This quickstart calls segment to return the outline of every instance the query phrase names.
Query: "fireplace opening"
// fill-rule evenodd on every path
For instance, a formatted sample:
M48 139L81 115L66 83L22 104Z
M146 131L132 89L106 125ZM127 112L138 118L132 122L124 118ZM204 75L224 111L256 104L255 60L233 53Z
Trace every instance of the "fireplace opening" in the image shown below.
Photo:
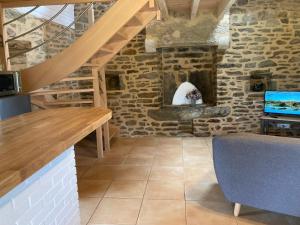
M165 48L161 49L162 55L163 91L163 100L164 106L193 105L215 106L217 101L216 89L217 81L216 67L217 63L217 46L199 46L197 47L193 47L183 47ZM189 98L188 100L186 97L190 91L200 92L201 98L197 98L198 94L191 96L196 97L196 103Z

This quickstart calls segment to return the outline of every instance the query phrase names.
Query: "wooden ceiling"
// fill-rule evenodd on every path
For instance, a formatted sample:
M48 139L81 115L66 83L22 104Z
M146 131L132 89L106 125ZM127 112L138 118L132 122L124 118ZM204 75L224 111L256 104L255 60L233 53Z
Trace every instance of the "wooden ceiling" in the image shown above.
M222 17L223 17L225 9L234 3L234 0L156 0L163 17L166 18L169 16L180 17L184 17L193 19L194 18L201 13L210 13L214 14L217 18Z

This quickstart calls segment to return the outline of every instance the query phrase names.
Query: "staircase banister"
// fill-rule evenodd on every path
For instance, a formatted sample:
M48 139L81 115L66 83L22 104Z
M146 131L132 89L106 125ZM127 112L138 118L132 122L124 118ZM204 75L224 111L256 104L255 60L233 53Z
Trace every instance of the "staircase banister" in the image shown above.
M104 45L137 13L150 1L148 0L122 0L116 2L107 12L76 41L63 51L52 58L42 63L27 69L21 71L22 84L24 92L30 92L54 83L65 78L70 74L80 68L84 64Z

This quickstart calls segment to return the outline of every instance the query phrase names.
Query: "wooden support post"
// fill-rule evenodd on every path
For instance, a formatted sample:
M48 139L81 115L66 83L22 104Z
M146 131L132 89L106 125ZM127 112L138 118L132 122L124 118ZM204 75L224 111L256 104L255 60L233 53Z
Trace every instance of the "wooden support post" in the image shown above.
M109 122L106 122L103 127L104 133L104 145L105 151L110 151L110 139L109 126Z
M98 69L93 67L92 70L92 76L94 77L93 82L94 96L94 106L96 107L100 107L101 105L100 93L99 86ZM104 154L103 141L103 136L102 127L101 127L96 130L97 148L97 154L98 158L103 158Z
M96 132L97 148L97 155L98 159L100 159L104 157L104 151L103 140L103 136L102 127L101 127L97 129Z
M95 107L99 107L102 106L101 102L100 91L99 76L98 69L94 67L92 69L93 82L94 96L94 105ZM103 136L103 132L102 127L101 127L96 130L97 150L97 157L99 158L103 158L104 156L104 149ZM88 21L90 28L95 22L94 9L93 5L88 11Z
M105 73L105 69L103 68L101 68L100 71L100 75L101 81L100 85L103 92L104 93L101 93L102 100L105 108L107 108L107 97ZM109 125L108 121L105 125L104 123L104 143L105 149L106 151L110 151L110 136L109 129Z
M11 65L8 59L9 57L9 50L7 42L6 44L7 38L7 33L5 25L4 27L5 19L5 11L0 3L0 58L2 66L2 70L6 70L10 71L11 69Z

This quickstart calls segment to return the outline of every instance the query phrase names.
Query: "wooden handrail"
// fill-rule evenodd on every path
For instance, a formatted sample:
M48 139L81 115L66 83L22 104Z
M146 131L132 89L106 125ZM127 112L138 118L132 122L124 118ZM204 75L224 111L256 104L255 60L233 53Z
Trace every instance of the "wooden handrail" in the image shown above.
M24 92L30 92L41 88L63 79L78 69L84 64L103 46L137 13L150 1L148 0L122 0L114 4L111 9L107 12L75 42L71 46L47 61L27 69L21 70L22 83Z

